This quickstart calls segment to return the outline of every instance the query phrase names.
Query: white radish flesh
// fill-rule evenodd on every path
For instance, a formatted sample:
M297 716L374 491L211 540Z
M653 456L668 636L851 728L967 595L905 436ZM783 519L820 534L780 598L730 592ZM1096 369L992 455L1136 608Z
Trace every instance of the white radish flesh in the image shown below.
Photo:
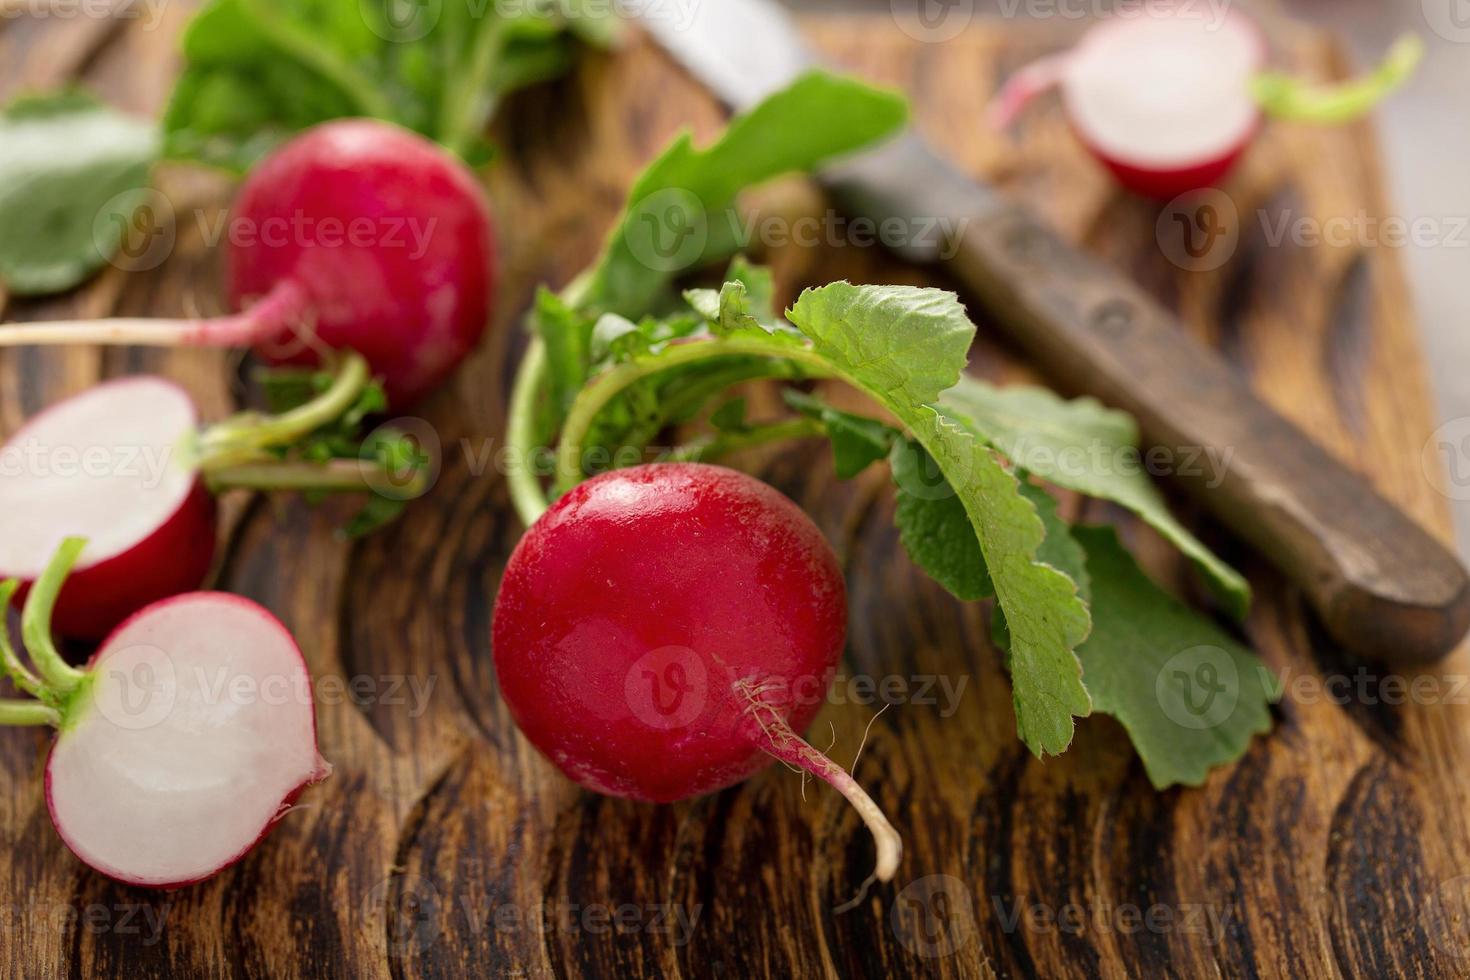
M47 800L56 829L81 861L118 880L150 887L171 887L204 879L243 856L267 831L303 787L326 777L331 768L318 754L309 673L287 629L264 609L245 599L220 593L196 593L158 602L127 621L101 646L53 747L46 769Z
M1114 20L1090 32L1069 59L1062 77L1062 95L1069 115L1084 140L1103 156L1144 169L1176 169L1197 166L1234 153L1252 137L1261 115L1250 93L1250 80L1263 65L1266 51L1260 31L1242 15L1228 14L1217 21L1181 12L1164 15L1148 14Z
M5 514L4 534L0 536L0 574L30 580L40 574L65 536L87 537L89 543L78 567L86 568L127 552L156 531L184 506L198 478L191 461L189 441L197 434L198 418L194 404L180 387L155 377L125 379L103 384L40 413L0 448L4 477L0 482L0 513Z

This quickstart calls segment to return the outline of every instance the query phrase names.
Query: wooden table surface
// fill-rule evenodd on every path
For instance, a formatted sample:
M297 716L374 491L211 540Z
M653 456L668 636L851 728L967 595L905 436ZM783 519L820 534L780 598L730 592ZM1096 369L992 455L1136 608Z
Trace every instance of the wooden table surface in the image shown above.
M633 175L681 125L708 139L724 117L714 102L658 52L638 42L618 55L594 58L574 77L514 100L496 127L504 154L490 177L505 258L495 328L452 385L416 410L444 447L438 484L392 528L353 544L333 535L344 511L288 499L231 498L218 585L264 602L296 633L318 682L321 750L337 767L247 860L208 883L164 895L119 886L80 866L50 829L41 792L43 732L0 732L0 763L10 790L0 804L1 962L5 976L976 976L1463 976L1470 972L1470 712L1464 651L1431 672L1436 692L1407 703L1384 670L1349 663L1313 623L1298 592L1208 523L1201 533L1250 575L1259 598L1244 632L1288 688L1275 731L1201 788L1153 792L1118 725L1103 717L1083 721L1068 755L1039 763L1016 741L1007 682L988 639L988 606L955 602L908 564L897 541L884 473L843 484L811 446L776 447L744 461L809 509L839 551L853 608L844 677L895 678L910 693L873 722L857 770L908 842L898 880L837 915L871 866L871 843L840 798L778 766L720 795L664 808L596 797L567 783L520 738L495 692L488 621L500 571L520 532L494 464L523 315L538 281L560 286L591 259ZM975 122L998 77L1057 42L1049 33L977 24L949 44L924 46L878 17L807 21L813 40L855 70L912 92L919 124L963 166L1037 205L1070 236L1135 276L1250 376L1264 396L1438 533L1447 534L1446 508L1421 469L1420 450L1432 429L1412 315L1399 265L1388 248L1272 246L1270 221L1385 211L1371 129L1272 128L1228 191L1241 217L1234 260L1217 271L1183 272L1156 239L1157 207L1119 194L1081 152L1054 111L1037 112L1012 140L988 138ZM0 19L0 98L78 78L127 110L156 113L176 68L170 53L188 10L168 4L156 31L127 20ZM169 171L162 186L178 217L175 252L152 273L109 271L71 297L7 305L7 319L219 310L216 267L200 220L227 204L229 187L193 172ZM216 353L70 349L0 355L0 428L108 375L151 371L179 379L213 418L236 406L236 360ZM832 279L930 281L868 247L769 248L786 290ZM841 682L812 736L850 762L877 707ZM1128 524L1128 539L1154 574L1196 602L1207 601L1174 556L1144 530ZM982 328L971 370L1003 381L1037 378L975 313ZM1325 77L1343 72L1335 46L1300 30L1282 37L1284 59ZM827 207L810 187L793 181L759 195L765 212L795 218ZM1108 506L1068 499L1071 516L1118 519Z

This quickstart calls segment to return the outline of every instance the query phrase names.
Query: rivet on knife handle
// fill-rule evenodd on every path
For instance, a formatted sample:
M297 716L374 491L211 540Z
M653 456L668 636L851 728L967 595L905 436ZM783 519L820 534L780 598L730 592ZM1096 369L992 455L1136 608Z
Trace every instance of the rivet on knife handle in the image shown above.
M1400 663L1430 662L1451 650L1470 628L1470 580L1454 555L1371 487L1255 396L1244 380L1214 352L1191 338L1166 310L1123 276L1064 242L1036 216L969 181L910 136L831 172L824 179L847 205L873 218L897 216L916 222L944 215L958 232L951 243L909 258L944 259L999 323L1061 383L1127 410L1137 418L1147 443L1179 453L1209 450L1224 470L1193 478L1180 474L1183 485L1234 532L1272 559L1307 594L1334 639L1356 655Z

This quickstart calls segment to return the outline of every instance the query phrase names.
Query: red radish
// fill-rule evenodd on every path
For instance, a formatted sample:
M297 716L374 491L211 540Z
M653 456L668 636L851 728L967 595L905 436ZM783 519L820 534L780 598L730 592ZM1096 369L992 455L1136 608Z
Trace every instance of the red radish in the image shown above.
M1064 110L1076 135L1126 188L1146 196L1165 199L1222 182L1260 130L1263 114L1320 122L1343 122L1368 109L1409 76L1423 48L1414 37L1401 41L1377 73L1364 81L1315 91L1282 76L1262 74L1269 51L1260 27L1243 14L1217 6L1158 2L1109 18L1087 32L1073 50L1045 58L1018 72L1005 85L990 108L991 124L1006 127L1033 97L1054 86L1059 88Z
M63 636L99 640L131 613L156 600L199 588L210 568L216 539L214 491L234 487L363 491L380 487L360 460L292 464L277 461L271 450L289 445L339 415L354 403L367 379L365 363L356 355L346 360L335 385L317 399L292 412L273 417L245 415L201 431L197 409L183 389L159 377L133 377L102 384L44 410L13 435L0 450L0 576L20 579L25 590L46 565L62 537L84 536L90 542L55 606L55 627ZM403 496L412 496L416 488L404 487Z
M490 317L494 283L495 244L489 205L473 174L443 148L398 126L369 118L326 122L306 131L263 160L242 186L226 229L229 299L242 313L203 321L126 320L10 325L0 332L0 345L80 343L200 346L251 346L272 363L316 363L323 351L354 350L365 356L395 406L412 403L444 380L477 344Z
M534 745L572 779L597 793L665 803L710 793L745 779L776 759L826 780L853 804L877 839L877 877L891 879L901 855L901 841L889 821L849 774L799 737L818 711L845 644L846 591L835 556L812 521L792 502L759 480L728 469L702 464L663 463L612 471L578 485L557 501L526 533L508 563L493 613L493 651L500 689L518 725Z
M0 724L50 723L58 729L44 775L48 808L59 835L83 862L120 882L167 889L206 879L240 859L263 837L305 787L326 777L332 769L318 753L310 677L299 649L285 627L266 610L245 598L216 593L194 593L165 600L139 611L105 641L84 670L66 665L48 637L50 605L85 542L67 539L26 602L23 620L27 648L37 672L26 666L4 637L5 673L36 700L12 699L0 702ZM0 587L6 602L19 583L12 580Z

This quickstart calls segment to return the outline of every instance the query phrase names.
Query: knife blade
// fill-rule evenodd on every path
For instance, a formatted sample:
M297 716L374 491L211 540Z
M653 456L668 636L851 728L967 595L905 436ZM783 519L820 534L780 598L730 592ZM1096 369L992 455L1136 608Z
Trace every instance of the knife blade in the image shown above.
M1268 557L1305 593L1335 641L1356 656L1397 663L1428 663L1451 651L1470 628L1470 577L1449 550L1264 402L1218 353L1194 340L1168 311L1119 273L1064 241L1031 211L955 168L912 130L883 146L830 167L818 177L845 210L880 222L890 219L930 224L940 219L955 233L950 240L914 241L896 250L905 260L922 264L944 264L1000 325L1062 386L1098 397L1135 415L1147 444L1179 455L1201 451L1225 461L1223 472L1177 477L1183 487L1234 532ZM772 0L647 0L639 6L639 22L666 51L733 109L745 110L819 64L790 17Z

